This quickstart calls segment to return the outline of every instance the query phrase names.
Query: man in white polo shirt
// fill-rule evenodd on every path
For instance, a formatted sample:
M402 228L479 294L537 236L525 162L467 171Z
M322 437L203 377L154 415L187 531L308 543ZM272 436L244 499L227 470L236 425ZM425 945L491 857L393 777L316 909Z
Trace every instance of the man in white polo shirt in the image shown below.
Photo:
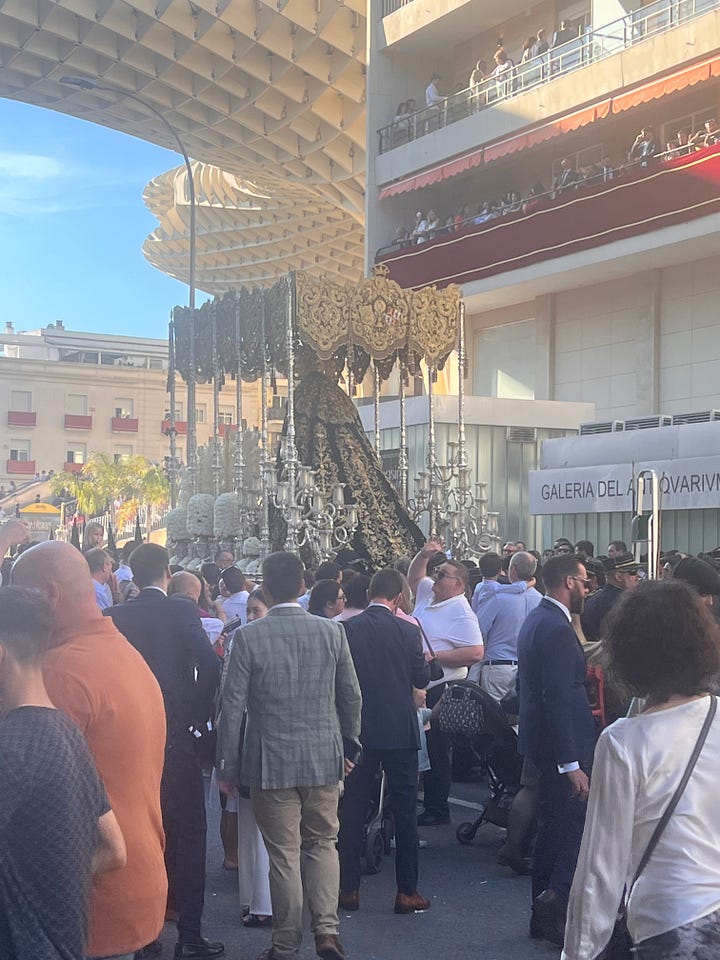
M458 561L440 558L442 543L430 539L411 562L408 572L408 579L416 600L413 615L418 619L445 672L442 680L429 684L427 698L428 707L432 708L439 700L447 682L467 677L467 668L482 660L484 655L483 639L477 619L466 597L468 570ZM448 823L450 819L448 801L451 783L451 739L433 723L427 735L427 743L431 767L423 776L424 788L424 811L418 818L418 825L427 826ZM432 573L428 577L428 564Z

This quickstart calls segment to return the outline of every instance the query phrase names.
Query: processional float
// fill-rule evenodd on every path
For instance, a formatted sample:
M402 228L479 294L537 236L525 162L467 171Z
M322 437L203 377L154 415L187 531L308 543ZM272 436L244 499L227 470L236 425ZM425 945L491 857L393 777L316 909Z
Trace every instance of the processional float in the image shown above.
M465 348L464 309L459 288L405 290L379 270L373 277L353 286L294 272L268 288L230 290L193 312L183 306L174 308L170 334L170 395L171 485L176 489L175 424L175 371L188 383L213 383L213 436L208 449L196 451L195 409L188 409L188 461L181 481L179 506L169 515L168 535L180 563L193 566L220 544L243 556L245 569L255 574L263 557L273 549L288 549L316 562L348 548L378 566L415 551L427 533L443 537L454 554L463 556L498 548L497 515L487 510L487 485L477 482L473 493L465 439ZM455 351L459 370L457 441L451 442L446 464L438 464L434 386L437 374ZM428 425L426 469L417 476L410 496L406 393L409 377L427 373ZM399 490L390 483L381 466L380 396L382 385L397 367L400 422ZM277 450L272 448L268 424L268 395L278 376L287 380L287 407ZM352 399L357 385L370 375L373 384L374 444L369 442ZM260 381L261 421L259 433L243 429L242 383ZM220 392L228 377L235 380L235 430L221 437Z

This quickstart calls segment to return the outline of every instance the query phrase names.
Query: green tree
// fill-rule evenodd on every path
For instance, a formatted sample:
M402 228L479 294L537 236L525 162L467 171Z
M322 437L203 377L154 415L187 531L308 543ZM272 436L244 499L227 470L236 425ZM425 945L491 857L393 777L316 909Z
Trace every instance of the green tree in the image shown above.
M167 501L169 494L169 485L161 469L142 456L124 457L116 461L107 453L93 452L79 474L62 472L54 476L52 482L53 492L58 493L64 488L77 500L79 511L89 515L101 513L108 504L112 513L115 500L123 501L123 513L136 511L139 505L158 505Z

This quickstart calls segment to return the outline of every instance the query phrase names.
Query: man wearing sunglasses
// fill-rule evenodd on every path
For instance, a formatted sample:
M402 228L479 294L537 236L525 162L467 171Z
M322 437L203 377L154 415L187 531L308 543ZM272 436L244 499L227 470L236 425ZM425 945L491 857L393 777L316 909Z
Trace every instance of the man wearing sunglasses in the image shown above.
M538 789L537 833L533 863L532 886L533 904L529 935L562 946L569 893L583 832L596 730L585 686L586 664L581 645L571 624L571 615L582 611L589 584L585 567L580 559L572 555L561 555L549 559L542 569L547 594L523 622L518 639L518 689L520 708L518 749L524 760L521 783L528 787L533 777Z
M442 680L431 682L428 688L427 704L430 709L439 701L448 681L465 678L469 667L483 659L484 651L483 640L477 619L466 597L468 570L459 561L447 559L442 552L442 543L430 539L412 561L408 573L408 579L415 596L415 607L413 614L421 625L444 671ZM431 826L450 822L448 799L451 783L451 739L433 723L426 737L431 769L423 774L424 794L424 810L418 818L418 826Z

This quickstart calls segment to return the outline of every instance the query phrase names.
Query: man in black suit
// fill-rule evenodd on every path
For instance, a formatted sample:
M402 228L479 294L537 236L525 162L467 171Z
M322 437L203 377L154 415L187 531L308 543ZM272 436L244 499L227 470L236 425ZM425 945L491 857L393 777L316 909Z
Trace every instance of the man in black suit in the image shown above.
M167 550L156 544L142 544L131 554L130 561L134 581L141 591L135 600L108 608L106 613L128 640L141 654L156 677L164 698L168 729L164 768L161 786L161 803L166 840L165 854L169 885L169 901L178 912L178 939L174 955L177 960L205 960L223 955L225 945L201 937L201 922L204 900L206 841L206 819L202 771L195 750L196 733L206 733L213 699L219 683L221 663L209 643L194 605L183 598L168 599L167 592L171 577Z
M583 831L596 729L585 687L586 664L581 645L571 625L571 613L581 613L589 582L583 562L571 555L551 557L542 569L547 595L523 622L518 639L519 749L524 758L523 783L533 772L539 780L538 826L534 853L532 882L533 904L530 933L533 937L547 939L562 946L568 898Z
M385 569L373 575L368 592L370 603L365 612L343 622L362 693L361 740L364 757L346 779L340 818L339 846L340 862L340 909L357 910L359 905L363 824L370 806L377 773L381 765L387 777L388 794L395 825L397 894L394 908L396 913L411 913L427 910L431 904L417 892L418 869L417 802L419 730L413 687L424 689L430 680L430 669L424 657L420 632L416 626L395 616L403 589L403 577L395 569Z

